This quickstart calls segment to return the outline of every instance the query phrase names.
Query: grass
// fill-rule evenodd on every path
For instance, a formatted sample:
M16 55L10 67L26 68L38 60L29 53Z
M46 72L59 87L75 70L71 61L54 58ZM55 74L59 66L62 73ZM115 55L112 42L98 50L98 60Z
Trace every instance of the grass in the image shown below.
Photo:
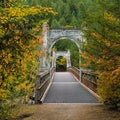
M32 115L36 109L36 107L35 106L31 106L23 104L21 104L17 105L17 104L13 106L9 106L8 104L6 105L4 105L4 109L1 108L0 111L0 120L23 120L23 119Z

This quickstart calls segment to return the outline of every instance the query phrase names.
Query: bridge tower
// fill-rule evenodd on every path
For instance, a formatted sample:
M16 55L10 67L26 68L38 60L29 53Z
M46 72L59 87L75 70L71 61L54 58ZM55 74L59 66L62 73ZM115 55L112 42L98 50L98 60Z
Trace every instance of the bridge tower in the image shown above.
M49 25L46 23L44 23L42 27L42 34L43 42L41 46L40 47L42 55L42 57L40 59L40 66L39 71L44 71L49 69L49 64L48 66L49 63L48 56L47 52L48 54L47 50L48 52L48 41L47 34L49 30Z
M69 49L66 53L66 51L59 51L57 52L53 51L53 58L52 63L52 67L56 68L56 61L59 56L61 56L65 57L67 62L67 67L66 65L67 68L71 67L70 53Z
M80 45L83 40L84 42L83 33L78 29L50 29L48 24L46 23L44 23L43 26L42 31L43 29L42 34L43 42L41 46L40 47L42 55L42 57L40 59L40 66L39 71L42 71L49 70L50 66L51 68L50 63L50 57L53 45L59 40L64 39L68 39L74 42L77 46L79 50L79 53L81 53L81 45ZM70 59L69 55L70 57L70 51L67 51L69 52L65 54L69 56L66 58L67 62L67 66L68 68L71 64ZM53 52L53 57L55 57L54 55L58 54L59 53L54 53ZM53 65L54 63L55 64L55 62L53 62L52 65L55 66L55 65Z

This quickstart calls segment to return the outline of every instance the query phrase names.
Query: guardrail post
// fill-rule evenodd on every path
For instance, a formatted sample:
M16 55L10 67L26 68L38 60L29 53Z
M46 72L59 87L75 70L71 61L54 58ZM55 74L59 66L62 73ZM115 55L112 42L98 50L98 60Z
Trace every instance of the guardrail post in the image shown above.
M80 68L79 75L79 79L81 83L82 80L82 70Z

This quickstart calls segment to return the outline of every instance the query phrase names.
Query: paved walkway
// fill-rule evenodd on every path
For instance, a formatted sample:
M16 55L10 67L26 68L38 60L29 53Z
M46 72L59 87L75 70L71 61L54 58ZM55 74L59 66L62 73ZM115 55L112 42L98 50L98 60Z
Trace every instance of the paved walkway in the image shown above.
M67 72L56 72L53 79L52 83L48 92L45 98L44 103L98 103L97 99L89 92L73 77L71 73Z

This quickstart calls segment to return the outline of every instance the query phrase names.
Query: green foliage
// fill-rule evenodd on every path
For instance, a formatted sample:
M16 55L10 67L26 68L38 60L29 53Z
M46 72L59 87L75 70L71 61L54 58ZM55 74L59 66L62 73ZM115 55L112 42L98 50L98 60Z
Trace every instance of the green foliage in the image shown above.
M51 24L53 28L60 28L61 27L59 23L56 19L54 19Z
M75 28L80 28L82 24L82 22L83 22L86 15L85 13L85 9L87 9L87 5L88 5L92 2L88 2L88 0L74 0L74 2L71 0L46 0L42 1L36 0L27 0L30 5L39 5L37 4L49 7L52 7L54 10L55 11L59 13L55 16L54 17L50 17L49 25L54 28L55 26L58 27L58 25L65 28L65 27L70 26L74 27ZM54 26L54 22L55 20L55 24ZM57 20L57 24L56 26L56 22Z
M120 32L120 18L116 11L113 9L117 9L119 10L117 5L117 1L115 2L110 1L112 0L108 0L106 1L98 1L96 7L94 6L95 7L90 6L89 9L88 17L86 19L86 24L83 25L83 29L85 34L86 39L86 43L84 43L83 51L82 56L84 60L84 62L83 66L86 67L93 69L97 72L99 76L98 85L98 93L101 97L101 101L107 104L111 104L117 106L120 104L120 78Z
M56 63L56 71L66 71L66 58L65 58L62 56L61 56L57 58Z
M1 119L7 118L6 119L10 117L11 117L11 111L9 109L12 107L8 104L3 104L5 105L1 104L0 105L0 111L1 109L0 116Z

